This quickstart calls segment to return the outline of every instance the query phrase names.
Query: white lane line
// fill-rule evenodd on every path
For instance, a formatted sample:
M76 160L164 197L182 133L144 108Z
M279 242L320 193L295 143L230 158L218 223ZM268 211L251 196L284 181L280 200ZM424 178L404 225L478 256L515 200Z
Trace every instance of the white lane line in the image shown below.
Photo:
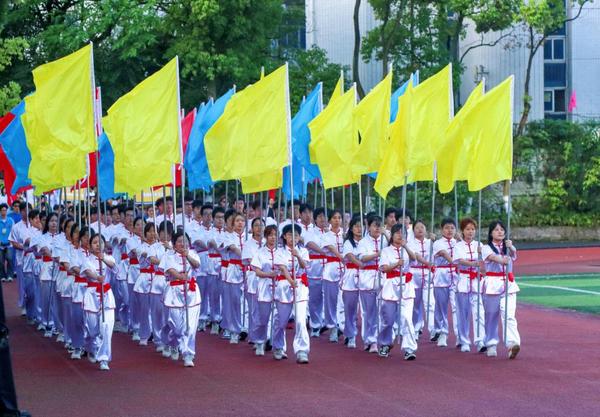
M538 288L544 288L561 290L573 292L580 293L595 295L596 295L600 296L600 292L592 291L588 290L576 289L558 286L546 285L529 284L527 283L519 282L519 286L524 286Z

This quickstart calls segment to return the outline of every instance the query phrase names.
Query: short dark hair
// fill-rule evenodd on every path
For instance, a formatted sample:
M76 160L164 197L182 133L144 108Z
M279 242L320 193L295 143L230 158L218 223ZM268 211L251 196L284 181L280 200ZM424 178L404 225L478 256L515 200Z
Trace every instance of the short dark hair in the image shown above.
M312 212L314 211L312 206L310 204L306 203L301 203L299 207L299 211L300 213L304 213L306 211Z
M0 206L0 210L4 208L4 209L8 209L8 205L5 203L1 203Z
M205 210L209 210L207 209L213 210L213 205L211 204L203 204L201 208L201 215L204 215Z
M384 217L388 218L387 217L391 214L394 214L394 216L396 219L397 220L399 216L398 215L397 209L394 207L389 207L385 209Z
M455 223L454 219L447 217L445 218L443 218L440 224L441 229L442 228L446 225L451 224L455 227L456 227L456 223Z
M221 206L217 206L213 208L212 214L213 220L218 213L225 214L225 212L224 208L220 207Z
M198 208L198 207L202 208L203 206L203 201L198 199L192 201L192 207L194 208Z
M313 215L313 216L315 220L318 216L323 215L325 216L326 211L324 207L319 207L314 210Z

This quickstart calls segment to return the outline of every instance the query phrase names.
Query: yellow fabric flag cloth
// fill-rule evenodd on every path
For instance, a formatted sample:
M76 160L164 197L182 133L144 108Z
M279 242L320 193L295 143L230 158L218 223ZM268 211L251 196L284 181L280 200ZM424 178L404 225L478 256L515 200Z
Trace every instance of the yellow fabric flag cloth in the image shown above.
M240 178L241 187L244 194L256 193L279 188L282 186L283 176L282 169L277 169L270 172L263 173L250 177ZM260 81L264 78L265 75L263 66L260 73Z
M396 119L390 128L390 138L387 144L382 161L378 169L378 174L375 182L374 189L382 198L386 199L388 193L393 188L404 184L404 178L407 173L407 151L406 142L408 134L409 124L410 109L413 93L412 81L411 79L404 94L399 97L398 113Z
M438 186L441 193L449 193L454 187L455 181L467 179L468 169L471 158L471 145L472 137L470 134L474 127L465 123L470 111L476 108L476 103L484 95L484 84L482 80L471 93L464 105L450 123L446 131L446 138L440 149L439 156L437 162L438 182Z
M172 164L180 162L180 138L178 84L178 58L176 57L162 68L141 82L128 93L121 97L109 108L107 116L103 118L104 129L113 149L114 157L115 192L135 193L158 184L165 184L172 181Z
M360 140L359 145L352 161L353 169L356 174L366 174L376 172L381 164L389 137L390 104L391 96L392 73L390 71L386 77L365 96L359 103L354 110L354 131L358 133Z
M311 152L311 162L318 164L323 180L323 184L326 189L345 185L357 182L360 176L352 172L351 161L358 145L356 135L353 129L353 111L356 101L356 94L355 85L341 97L334 100L317 116L309 124L311 135L311 142L308 147Z
M473 128L472 157L468 170L468 185L469 191L478 191L494 183L512 178L513 149L513 128L512 124L513 110L513 76L511 76L479 99L464 121L464 125Z
M433 179L433 163L436 159L445 136L446 129L453 115L452 74L452 68L450 63L443 69L414 88L410 112L410 128L407 143L407 164L410 172L409 181L427 181Z
M208 166L213 180L224 180L244 178L281 169L288 164L288 138L291 127L289 106L288 69L286 64L233 96L226 105L225 111L205 136L205 147Z
M333 104L336 99L342 97L344 93L343 90L344 86L344 82L343 73L342 73L336 84L328 102L328 106L329 105ZM311 163L316 164L317 158L314 152L315 147L309 145L309 156ZM317 139L311 135L311 145Z
M31 154L29 174L37 194L60 187L73 185L77 180L86 176L87 155L97 148L95 132L92 61L92 45L90 44L77 51L58 60L39 66L32 71L36 92L25 98L26 111L22 118L27 144Z

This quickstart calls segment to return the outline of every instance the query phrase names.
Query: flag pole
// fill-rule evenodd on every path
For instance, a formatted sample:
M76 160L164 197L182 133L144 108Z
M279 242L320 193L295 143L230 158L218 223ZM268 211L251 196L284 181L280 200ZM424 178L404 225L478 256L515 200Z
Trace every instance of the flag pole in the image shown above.
M478 261L476 272L477 270L477 310L476 314L477 316L476 327L477 325L476 334L478 339L480 335L480 314L481 292L481 275L480 264L482 260L481 245L481 218L482 196L482 192L483 191L479 190L478 195L478 227L477 231L478 251Z
M156 209L154 195L154 191L152 187L150 188L151 198L151 203L153 207L153 220L154 228L156 235L157 241L159 240L158 237L158 228L157 230L158 225L156 223Z
M457 228L459 223L458 220L458 196L457 187L457 183L455 180L454 185L454 214L455 224Z
M418 218L418 203L417 205L418 197L418 185L416 180L414 183L414 210L413 214L414 218L413 221L416 221Z
M182 214L182 224L183 240L185 255L183 258L183 272L186 276L184 282L184 303L185 313L186 335L189 335L190 329L189 317L188 294L187 258L188 242L187 242L185 218L185 169L183 163L184 158L183 149L183 141L181 125L181 113L179 69L179 60L177 55L176 57L177 90L177 103L178 125L178 137L181 165L181 192ZM176 188L175 176L174 174L173 183L174 221L176 225L176 199L175 186ZM173 173L175 174L175 165L173 165Z
M426 320L428 329L430 328L430 324L431 320L430 315L430 306L432 286L432 275L433 253L433 246L434 240L430 239L429 261L428 276L427 301L427 315ZM437 171L437 164L434 160L433 170L432 189L431 221L431 232L432 234L434 229L435 215L435 201L436 193Z
M504 324L503 335L504 343L506 344L507 337L508 319L508 305L509 283L509 275L512 271L512 262L510 252L506 247L507 255L509 258L509 262L505 270L505 295L504 300L505 304L504 313ZM504 185L505 193L504 198L507 205L507 223L506 240L510 239L511 225L511 180L506 180Z
M402 304L404 283L403 279L405 279L403 271L404 269L404 263L402 266L399 279L400 283L400 294L399 298L398 321L398 337L397 341L398 345L401 345L402 327ZM404 220L406 213L406 208L407 186L408 176L406 173L404 177L404 182L402 190L402 233L403 239L407 239L406 232L406 226ZM400 253L401 255L401 259L404 260L404 248L403 246ZM392 242L393 235L390 235L390 242Z

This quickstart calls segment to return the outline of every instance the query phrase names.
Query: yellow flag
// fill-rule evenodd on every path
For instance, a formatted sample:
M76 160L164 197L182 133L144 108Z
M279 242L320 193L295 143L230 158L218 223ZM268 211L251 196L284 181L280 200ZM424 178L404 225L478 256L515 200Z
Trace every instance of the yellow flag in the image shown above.
M478 191L491 184L504 180L512 179L513 145L512 109L513 99L513 75L504 81L478 100L475 107L470 111L464 123L465 126L473 126L472 158L468 170L468 185L469 191Z
M412 80L411 80L404 94L399 97L399 102L398 111L396 119L390 128L390 138L385 149L384 155L381 163L377 170L378 172L374 187L377 193L385 199L392 188L398 186L403 185L405 176L407 172L406 140L408 135L410 110L413 93Z
M243 194L255 193L279 188L281 187L283 178L282 169L277 169L270 172L262 173L254 176L241 178L240 179ZM261 80L265 77L264 67L261 67L260 80Z
M452 78L451 63L443 69L414 88L410 111L410 128L407 143L407 164L410 172L409 179L413 181L424 181L433 179L433 166L445 136L446 129L453 115Z
M180 139L178 83L178 59L174 58L168 64L140 83L129 92L117 100L110 108L107 116L103 118L103 125L114 152L115 192L124 192L132 194L156 185L172 182L172 164L180 162Z
M389 129L391 90L392 74L390 70L387 76L364 97L355 108L353 116L354 120L354 131L358 133L360 142L352 161L353 169L356 174L366 174L376 172L381 164L385 149L388 142Z
M336 84L328 102L328 106L333 104L337 98L341 98L343 96L344 82L343 73L342 73ZM313 164L316 164L317 157L314 153L314 147L309 145L309 157ZM315 138L311 136L311 143L315 142Z
M36 92L25 98L26 112L21 118L26 136L27 145L31 153L31 161L29 169L29 176L38 193L64 186L70 186L86 175L87 154L97 149L95 133L92 62L92 47L90 43L74 53L52 62L40 66L33 70L33 76Z
M353 129L353 111L356 101L355 85L341 97L332 102L317 116L309 124L311 136L311 142L308 147L311 151L311 162L318 164L323 180L324 188L332 188L357 182L360 176L352 172L351 160L358 145Z
M235 94L229 101L222 115L206 134L204 142L209 169L213 180L223 180L244 178L281 169L288 164L288 138L291 127L289 108L288 71L286 64L254 84Z
M438 181L438 186L441 193L446 193L452 191L455 181L467 179L468 169L471 157L470 146L472 138L470 134L473 130L471 125L465 124L465 121L470 111L476 107L476 103L484 95L484 84L482 80L471 93L464 105L450 123L446 131L446 138L440 149L439 156L437 163Z

